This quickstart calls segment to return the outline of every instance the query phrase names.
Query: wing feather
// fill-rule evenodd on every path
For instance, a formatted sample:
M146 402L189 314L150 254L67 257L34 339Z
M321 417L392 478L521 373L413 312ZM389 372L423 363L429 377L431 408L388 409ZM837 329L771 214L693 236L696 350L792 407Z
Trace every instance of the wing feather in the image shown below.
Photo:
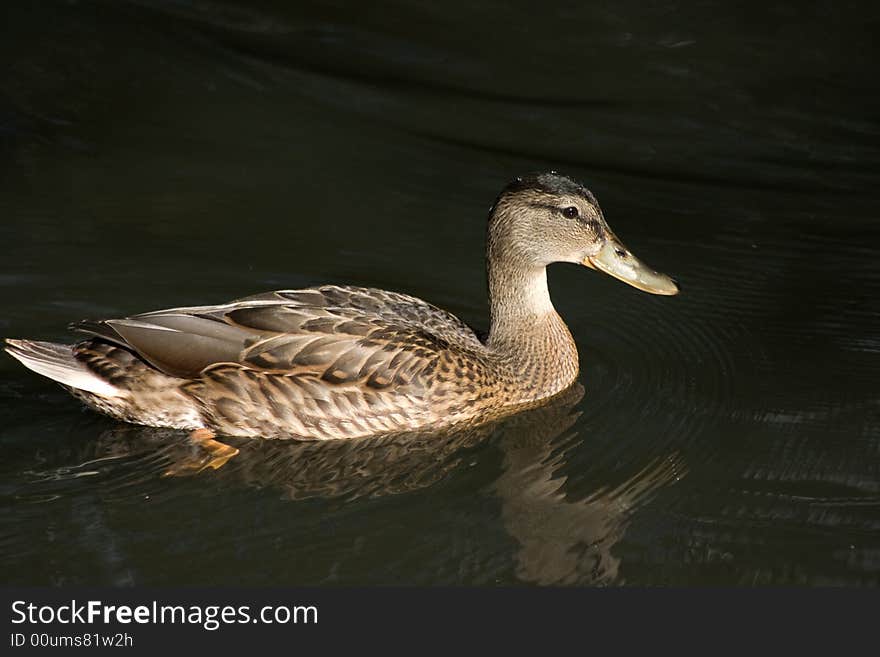
M428 366L440 353L469 351L482 347L473 331L457 318L415 297L367 288L327 286L270 292L219 305L179 308L145 313L122 319L80 322L75 328L129 349L164 373L193 379L215 364L230 363L257 370L314 375L314 385L362 383L376 390L410 383L417 378L419 367ZM305 382L300 388L311 389Z

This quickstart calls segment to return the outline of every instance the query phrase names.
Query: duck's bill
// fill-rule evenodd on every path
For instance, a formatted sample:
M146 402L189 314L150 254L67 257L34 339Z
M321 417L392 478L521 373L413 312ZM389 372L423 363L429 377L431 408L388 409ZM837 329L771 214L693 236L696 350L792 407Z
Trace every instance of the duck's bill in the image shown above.
M663 295L676 295L679 291L678 286L674 280L668 276L652 269L640 261L614 236L609 233L605 244L599 253L584 259L583 264L587 266L610 275L640 290L654 294Z

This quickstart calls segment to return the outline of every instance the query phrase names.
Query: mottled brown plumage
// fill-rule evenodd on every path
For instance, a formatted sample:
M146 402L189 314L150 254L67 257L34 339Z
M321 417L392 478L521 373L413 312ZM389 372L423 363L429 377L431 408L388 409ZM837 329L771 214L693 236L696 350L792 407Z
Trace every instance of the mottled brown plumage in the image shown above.
M678 290L669 279L650 270L633 258L611 233L593 196L580 185L552 173L517 180L502 191L489 216L487 256L492 329L484 343L457 317L409 295L367 288L329 285L314 288L269 292L225 304L161 310L122 319L80 322L73 327L93 337L73 346L8 339L7 350L30 368L60 382L91 407L128 422L188 429L206 428L221 434L273 438L335 439L436 428L493 418L556 395L574 382L578 372L577 350L569 331L550 303L545 266L556 261L576 262L600 269L640 288L660 294L673 294Z

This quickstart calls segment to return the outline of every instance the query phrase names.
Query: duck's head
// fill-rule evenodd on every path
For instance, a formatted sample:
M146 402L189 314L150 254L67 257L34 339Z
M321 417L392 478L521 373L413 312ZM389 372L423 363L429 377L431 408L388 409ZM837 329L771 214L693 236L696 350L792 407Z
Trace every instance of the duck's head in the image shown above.
M555 172L525 175L513 181L502 191L491 211L489 226L489 248L496 251L495 255L515 259L528 266L543 267L554 262L568 262L580 264L603 272L646 292L662 295L675 295L680 290L673 279L652 269L635 257L611 231L593 194L583 186Z

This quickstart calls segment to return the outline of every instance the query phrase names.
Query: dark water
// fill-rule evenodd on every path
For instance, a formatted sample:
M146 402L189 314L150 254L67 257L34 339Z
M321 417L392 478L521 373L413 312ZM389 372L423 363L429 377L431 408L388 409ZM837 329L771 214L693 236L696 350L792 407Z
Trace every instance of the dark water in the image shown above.
M485 328L483 241L486 210L502 184L520 172L556 167L590 185L613 228L637 255L683 283L679 298L653 298L583 268L557 264L549 274L554 301L579 343L583 384L557 403L480 431L336 444L246 444L226 468L192 477L162 477L192 450L184 433L126 426L83 410L62 389L0 358L0 559L6 584L451 584L835 584L876 586L880 580L880 135L878 12L873 3L541 3L405 3L370 9L345 3L169 2L5 2L0 38L0 335L65 340L67 321L229 299L265 290L335 282L395 289L423 297Z

